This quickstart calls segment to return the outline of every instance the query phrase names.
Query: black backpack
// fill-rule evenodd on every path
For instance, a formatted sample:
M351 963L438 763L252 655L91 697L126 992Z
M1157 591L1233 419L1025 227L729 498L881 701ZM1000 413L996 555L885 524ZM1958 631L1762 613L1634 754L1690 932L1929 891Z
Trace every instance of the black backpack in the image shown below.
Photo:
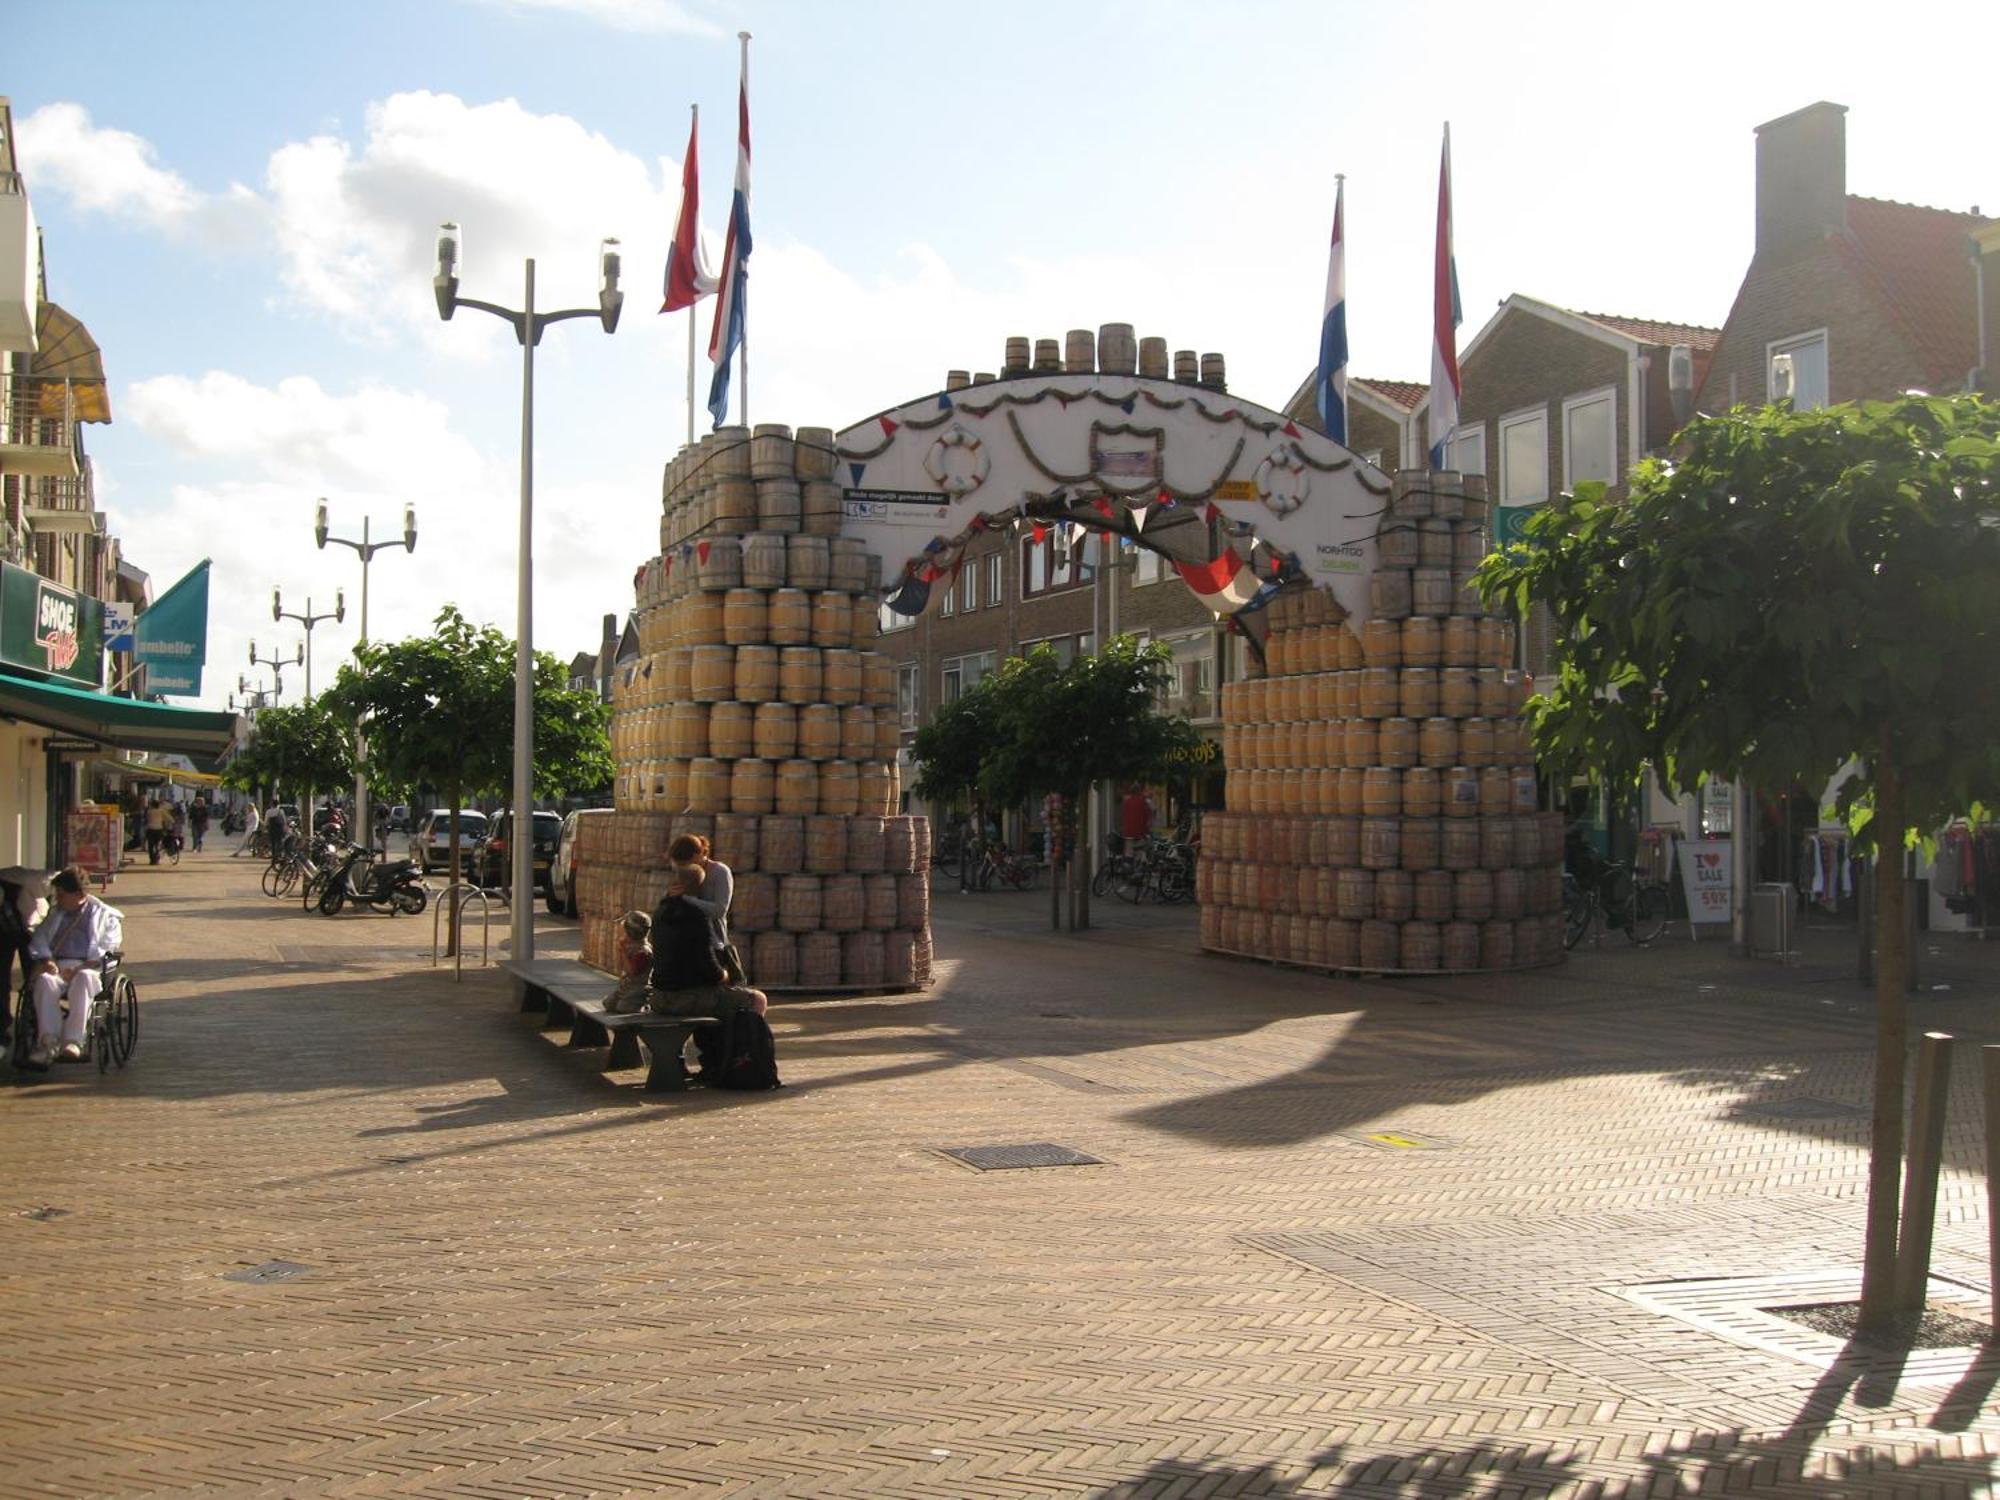
M783 1086L776 1070L774 1037L764 1017L746 1008L731 1013L718 1028L703 1028L697 1032L697 1047L701 1054L703 1080L716 1087L737 1090L766 1090Z

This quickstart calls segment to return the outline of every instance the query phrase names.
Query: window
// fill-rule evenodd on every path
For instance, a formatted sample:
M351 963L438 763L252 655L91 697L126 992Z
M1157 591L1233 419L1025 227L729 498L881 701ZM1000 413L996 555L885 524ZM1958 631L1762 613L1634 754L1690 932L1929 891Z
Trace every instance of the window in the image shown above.
M945 659L942 670L943 702L954 702L995 669L995 655L990 651Z
M1610 484L1617 482L1615 393L1610 387L1603 390L1565 400L1563 404L1564 444L1564 487L1567 492L1583 481L1597 481Z
M1447 467L1464 474L1486 475L1486 432L1483 424L1459 430L1450 438Z
M1050 532L1039 544L1031 539L1022 544L1023 597L1052 590L1074 586L1081 581L1085 570L1080 565L1080 554L1087 541L1072 542L1058 539L1059 528L1051 528Z
M979 585L981 574L981 564L976 560L968 560L961 570L958 581L959 606L962 612L973 612L979 607Z
M1159 554L1144 547L1138 547L1134 565L1133 580L1135 585L1145 585L1159 582L1167 576L1165 559Z
M877 607L878 631L883 634L915 626L916 617L903 614L891 608L886 602Z
M1209 718L1215 716L1215 638L1212 630L1204 629L1162 638L1172 653L1172 661L1163 683L1161 706L1167 711L1179 713L1193 719Z
M1788 393L1796 410L1815 410L1829 404L1829 382L1827 332L1822 328L1811 333L1773 342L1767 345L1767 395L1774 402Z
M951 617L956 611L956 604L958 591L954 583L947 582L940 608L940 614L945 617Z
M897 693L900 727L905 730L914 730L919 726L920 714L920 689L919 664L911 662L898 665Z
M1540 408L1500 419L1501 504L1519 506L1545 502L1548 497L1548 448L1546 411Z
M1047 541L1037 542L1031 539L1024 543L1022 562L1023 594L1041 593L1047 586Z
M1004 603L1004 584L1003 575L1004 557L1002 553L996 552L986 558L984 564L986 572L986 602L988 607L993 607Z

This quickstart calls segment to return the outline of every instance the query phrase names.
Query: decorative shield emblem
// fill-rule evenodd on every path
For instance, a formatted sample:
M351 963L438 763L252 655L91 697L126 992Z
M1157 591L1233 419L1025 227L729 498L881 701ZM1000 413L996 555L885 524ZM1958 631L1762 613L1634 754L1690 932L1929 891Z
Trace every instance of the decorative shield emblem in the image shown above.
M1093 423L1091 433L1091 477L1108 493L1128 495L1144 492L1160 483L1163 471L1164 432L1159 428L1145 429L1130 426Z

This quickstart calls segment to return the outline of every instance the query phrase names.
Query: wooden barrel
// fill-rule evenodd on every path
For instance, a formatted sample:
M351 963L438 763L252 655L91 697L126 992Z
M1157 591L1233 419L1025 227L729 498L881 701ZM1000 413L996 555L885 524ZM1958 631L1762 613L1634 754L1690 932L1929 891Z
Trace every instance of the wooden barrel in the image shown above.
M757 756L775 761L791 758L797 754L799 728L797 706L780 702L764 702L754 706L752 726L752 752Z
M752 532L758 529L757 491L754 481L748 477L722 476L713 481L708 490L713 502L713 525L721 531L728 533Z
M822 654L818 649L805 646L788 646L779 650L778 695L782 701L803 705L821 702L821 682Z
M891 931L882 933L883 951L883 968L882 983L885 988L906 989L919 983L916 934L900 931Z
M1402 793L1401 812L1405 817L1435 818L1440 815L1441 784L1438 770L1427 765L1408 769L1402 772Z
M894 709L876 708L875 713L875 742L871 757L892 763L896 761L901 747L902 730L899 716Z
M1403 658L1403 621L1395 619L1371 619L1363 623L1361 638L1361 648L1365 665L1370 668L1392 668L1401 666Z
M849 817L856 812L858 799L858 775L855 763L843 760L829 760L819 766L819 805L822 813Z
M689 802L688 790L691 761L675 758L656 763L656 779L653 799L657 805L669 810L685 807Z
M787 537L787 582L791 588L818 592L828 587L829 541L827 537L801 534Z
M813 761L839 759L841 749L840 710L831 704L813 703L798 708L798 757Z
M1517 814L1531 814L1537 810L1539 803L1539 782L1533 766L1516 766L1511 769L1510 784L1511 789L1510 810Z
M830 537L838 535L842 529L844 493L839 483L829 480L812 479L801 483L800 531L806 534Z
M1405 869L1414 871L1439 867L1442 830L1442 820L1436 818L1404 817L1401 827L1399 863Z
M849 638L847 643L859 650L867 651L880 634L879 615L880 604L872 592L862 591L853 594L849 601Z
M898 899L898 929L915 930L927 928L929 923L930 903L929 875L926 871L897 877Z
M811 606L811 644L823 648L845 648L850 645L852 624L851 594L827 591L813 596Z
M1516 962L1515 924L1511 921L1493 920L1482 923L1479 930L1479 967L1488 970L1500 970L1514 967Z
M753 757L735 760L731 763L730 786L730 811L740 814L763 814L772 811L774 792L774 765L768 760Z
M1526 723L1512 715L1493 720L1494 762L1501 764L1517 764L1532 760L1532 747Z
M1358 924L1359 935L1356 952L1356 967L1365 971L1389 970L1399 966L1400 942L1400 927L1398 923L1382 920L1365 920Z
M1373 870L1361 868L1343 868L1336 872L1335 889L1335 914L1342 919L1363 920L1373 917L1375 877Z
M856 874L833 874L823 877L820 926L824 930L847 933L861 930L864 924L864 894L862 878Z
M799 933L816 931L821 925L822 879L817 874L786 875L779 879L777 925L780 930Z
M1420 567L1411 571L1411 608L1414 613L1440 618L1453 614L1454 596L1450 568Z
M750 454L751 430L744 426L726 425L717 428L700 441L700 467L712 476L751 477Z
M1447 972L1469 972L1480 968L1481 930L1478 924L1470 922L1450 922L1443 925L1440 931L1440 968Z
M1444 667L1439 674L1439 713L1455 719L1475 716L1479 713L1477 672L1469 667Z
M1336 704L1340 674L1329 670L1314 675L1310 680L1310 717L1322 720L1330 720L1336 716Z
M842 951L840 934L814 931L798 934L797 987L806 990L835 988L840 984Z
M1402 570L1413 568L1418 564L1420 553L1419 533L1415 525L1403 520L1397 520L1380 526L1376 535L1378 567Z
M1422 766L1434 768L1448 768L1458 763L1459 734L1457 721L1447 717L1433 716L1423 720L1419 730L1418 760Z
M1371 614L1375 617L1400 620L1413 613L1412 570L1400 568L1378 568L1369 580L1369 594Z
M1561 862L1565 836L1562 814L1551 811L1543 811L1534 815L1540 835L1535 863L1546 866L1557 866Z
M1403 717L1396 717L1379 720L1376 756L1376 763L1383 766L1408 767L1416 764L1418 757L1419 734L1416 720Z
M871 817L883 817L895 812L899 796L898 773L893 763L879 760L864 760L856 763L856 814Z
M1512 922L1525 913L1527 878L1521 869L1491 871L1463 872L1467 875L1481 875L1487 878L1492 919Z
M862 925L870 929L884 931L893 929L897 926L898 906L897 877L892 874L868 874L861 877L863 912Z
M737 759L754 755L754 705L733 701L713 704L708 719L708 748L706 752L718 758Z
M770 646L750 646L736 649L732 693L735 699L749 703L761 703L777 698L779 658L778 649Z
M812 641L813 623L811 598L805 591L795 588L781 588L771 592L767 614L767 627L771 643L780 646L804 646Z
M1451 611L1472 616L1483 616L1487 610L1484 601L1475 581L1477 569L1473 567L1454 567L1450 572L1452 592Z
M1483 869L1456 872L1452 876L1452 914L1460 921L1483 922L1495 915L1495 872Z
M1437 924L1411 920L1401 925L1399 944L1399 967L1407 971L1433 971L1439 968L1441 959L1440 929Z
M864 702L882 708L893 708L897 706L897 665L894 659L886 653L878 650L858 650L857 655L862 675L862 697Z
M725 635L722 592L692 594L680 600L677 606L680 621L679 634L684 643L692 646L724 644Z
M730 590L742 584L743 556L740 540L732 535L705 540L698 545L695 558L695 575L697 587L704 590Z
M1453 916L1454 878L1452 872L1439 869L1427 869L1415 874L1413 915L1415 919L1430 922L1445 922Z
M1481 817L1500 816L1512 810L1512 786L1510 769L1502 766L1488 766L1480 769L1478 808Z
M1359 715L1368 719L1380 719L1395 716L1400 702L1399 670L1391 668L1368 668L1360 672L1357 698Z
M1441 632L1438 620L1422 616L1412 616L1400 622L1401 657L1403 667L1435 667L1441 659Z
M851 873L875 875L881 873L884 866L887 820L880 815L858 816L845 820L846 851L845 868Z
M770 874L799 874L804 868L803 818L791 815L771 815L760 818L757 849L757 867Z
M1480 825L1476 819L1448 817L1440 820L1440 839L1439 862L1442 868L1454 871L1464 871L1480 868Z
M848 648L834 648L820 652L820 695L823 701L837 705L854 705L862 700L863 684L860 654Z
M691 685L692 647L674 646L661 651L656 659L654 677L659 680L659 690L670 701L686 700L689 696Z
M771 873L735 870L730 920L733 927L744 932L758 932L770 929L776 922L777 880Z
M767 644L768 636L766 594L752 588L732 588L724 595L724 637L727 644L734 646Z
M714 815L710 835L712 857L739 870L758 869L761 816L726 812ZM663 855L667 845L663 843L660 847Z
M861 930L846 933L842 940L842 984L872 991L883 987L885 978L885 935L876 931Z
M1363 767L1381 764L1378 753L1379 741L1379 721L1372 719L1355 719L1347 721L1342 732L1343 744L1343 759L1345 767Z
M730 811L730 771L728 762L705 756L692 759L688 764L687 804L695 810L713 812Z
M1485 526L1477 524L1460 524L1453 529L1451 563L1455 569L1477 567L1488 553L1488 538Z
M705 756L709 754L709 727L710 705L702 702L682 702L671 705L666 711L666 738L665 751L668 755L687 757ZM642 744L643 749L658 748Z
M1440 661L1444 667L1472 667L1479 664L1479 621L1460 615L1454 615L1442 621Z
M1399 713L1404 717L1419 720L1438 714L1438 671L1432 668L1405 667L1399 676Z
M1510 712L1505 686L1501 679L1501 671L1496 668L1479 668L1474 671L1475 704L1478 715L1490 718L1504 717Z
M1283 814L1293 815L1301 812L1301 800L1302 784L1299 771L1295 766L1276 772L1278 790L1277 807Z
M915 873L922 867L918 861L918 819L907 815L892 815L885 819L884 870L896 873Z
M751 430L750 471L754 479L794 478L795 459L793 438L790 426L782 424L758 424Z
M757 986L767 989L791 988L797 983L797 947L795 934L776 931L757 931L752 938L748 959L751 971L749 978Z
M1322 716L1345 720L1360 717L1359 701L1363 672L1359 670L1343 670L1330 675L1332 702L1330 714L1322 710Z
M1457 763L1469 768L1479 768L1494 763L1494 733L1492 720L1480 717L1472 717L1457 721L1457 733L1459 754Z
M1347 819L1357 818L1361 815L1363 794L1365 787L1365 767L1343 766L1330 772L1333 782L1333 812L1336 817Z
M802 495L799 481L788 475L781 478L755 479L756 526L759 531L791 534L801 530Z
M743 537L741 545L742 585L766 591L780 588L784 584L786 541L784 534L759 532Z
M819 811L818 765L809 759L795 758L781 761L776 768L774 787L774 808L779 814L810 815Z
M1418 558L1416 566L1426 568L1448 568L1452 565L1453 529L1450 521L1435 517L1421 519L1417 524L1418 536Z
M867 554L865 546L858 538L839 536L831 539L828 544L828 588L850 594L859 592L867 586Z
M728 700L734 695L735 649L725 645L705 645L693 648L690 675L690 696L695 702L710 703Z
M1363 771L1362 810L1363 817L1379 819L1399 816L1402 808L1402 796L1401 771L1390 767L1372 766Z
M1470 622L1475 630L1477 663L1482 666L1504 669L1515 666L1516 626L1512 621L1494 618L1483 618Z
M873 758L876 746L876 710L865 706L853 705L839 709L838 757L859 762Z
M1272 678L1280 677L1293 671L1290 661L1292 645L1289 631L1274 631L1265 640L1265 665L1268 676Z
M1360 858L1362 867L1373 870L1393 868L1399 864L1401 847L1401 819L1396 817L1364 817L1361 823Z

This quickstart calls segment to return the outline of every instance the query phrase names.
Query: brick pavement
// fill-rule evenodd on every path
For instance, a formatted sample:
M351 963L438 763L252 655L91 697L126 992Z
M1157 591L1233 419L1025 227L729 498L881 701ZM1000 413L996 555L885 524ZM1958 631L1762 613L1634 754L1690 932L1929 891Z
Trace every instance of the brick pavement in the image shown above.
M1604 947L1555 972L1477 981L1343 982L1195 956L1185 915L1106 909L1088 938L1046 935L1046 895L938 896L940 979L931 995L789 1003L777 1008L784 1092L650 1098L534 1031L490 972L457 983L429 968L430 918L316 917L256 895L246 864L213 856L120 879L144 1020L134 1068L2 1089L0 1495L1572 1496L1986 1494L1999 1434L1991 1360L1944 1374L1853 1357L1829 1366L1670 1318L1629 1295L1642 1284L1852 1272L1860 1236L1867 1089L1868 1013L1830 935L1795 969L1732 964L1718 946ZM1985 1229L1973 1048L1959 1065L1936 1267L1983 1288ZM1997 953L1940 942L1919 1022L1992 1041ZM1104 1165L979 1174L936 1148L1038 1141L1075 1146ZM285 1280L225 1279L271 1261L304 1268ZM542 918L544 952L574 945L573 926Z

